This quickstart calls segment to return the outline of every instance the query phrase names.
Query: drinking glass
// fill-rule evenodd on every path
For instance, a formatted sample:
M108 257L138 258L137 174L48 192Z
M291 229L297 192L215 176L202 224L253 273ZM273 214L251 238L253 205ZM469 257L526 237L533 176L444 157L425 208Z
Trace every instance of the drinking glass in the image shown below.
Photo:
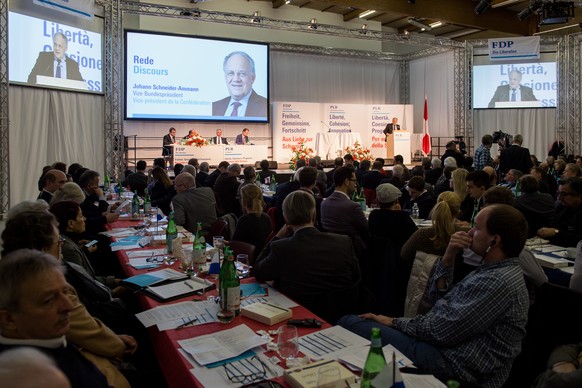
M299 351L298 336L296 327L291 325L284 325L278 328L277 347L278 353L281 358L285 359L288 368L292 364Z
M248 276L250 271L248 254L237 254L236 259L236 267L238 274L239 272L239 277L244 277Z
M193 259L190 252L183 250L183 255L181 259L181 269L185 272L187 273L194 270L192 267ZM196 276L195 273L194 276Z
M213 239L213 247L218 249L220 257L221 258L223 257L224 249L224 237L222 236L214 236Z
M318 373L317 388L341 388L340 379L340 370L336 366L327 366L323 366L318 369Z

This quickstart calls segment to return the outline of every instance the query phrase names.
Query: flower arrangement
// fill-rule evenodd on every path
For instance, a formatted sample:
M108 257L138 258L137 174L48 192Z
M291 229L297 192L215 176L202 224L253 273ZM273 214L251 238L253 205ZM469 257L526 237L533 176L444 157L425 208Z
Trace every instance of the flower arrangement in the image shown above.
M374 157L371 152L368 148L364 147L357 141L353 145L353 147L347 147L344 149L345 153L349 154L353 157L354 161L360 162L364 160L369 160L373 162L374 161Z
M201 136L197 133L193 132L191 136L190 136L186 139L185 143L190 146L202 147L207 145L209 144L208 140Z
M289 165L290 163L289 169L295 170L296 166L296 162L300 159L307 161L308 159L313 157L314 150L311 148L306 146L304 141L300 141L297 145L291 146L291 150L293 154L290 160Z

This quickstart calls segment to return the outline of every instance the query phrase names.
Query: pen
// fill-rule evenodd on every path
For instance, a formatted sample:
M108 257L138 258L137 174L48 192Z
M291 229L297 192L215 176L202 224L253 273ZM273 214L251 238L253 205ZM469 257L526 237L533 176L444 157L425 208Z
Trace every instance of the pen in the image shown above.
M186 281L184 281L184 284L188 287L193 290L195 288L191 287L193 286L191 285Z
M190 325L198 320L197 318L194 318L176 327L177 330L181 329L189 325Z

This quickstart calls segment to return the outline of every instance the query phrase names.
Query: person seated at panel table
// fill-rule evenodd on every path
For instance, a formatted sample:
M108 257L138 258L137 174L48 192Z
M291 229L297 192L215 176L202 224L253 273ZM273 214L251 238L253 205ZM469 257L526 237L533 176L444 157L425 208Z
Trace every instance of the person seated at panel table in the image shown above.
M212 103L212 116L218 116L241 117L266 117L268 112L268 104L267 99L253 91L253 84L256 78L255 67L254 61L247 53L240 51L235 51L226 56L223 63L223 68L226 85L229 93L229 96Z
M196 134L196 130L194 129L190 129L187 135L186 135L181 139L187 139Z
M274 280L274 286L280 291L317 315L322 316L321 295L328 292L337 291L350 287L360 281L360 269L353 251L351 239L347 236L321 232L314 227L316 217L315 200L312 194L302 190L298 190L288 195L283 204L283 213L286 224L266 247L256 261L255 266L255 275L258 280L265 281ZM292 237L286 237L292 233Z
M545 227L540 228L537 232L537 235L550 241L550 244L568 247L575 247L582 238L582 178L576 177L568 178L560 182L557 198L560 202L555 210L553 222Z
M505 102L509 101L513 102L522 101L538 101L534 94L532 88L525 86L521 84L522 74L519 70L515 69L508 74L509 84L498 86L488 106L490 108L494 108L496 102Z
M235 140L235 144L240 145L247 145L251 144L248 136L250 131L248 128L244 128L241 134L237 135Z
M404 353L421 372L433 374L440 379L452 378L484 387L501 387L509 375L513 361L521 349L521 342L525 335L525 327L528 317L528 293L517 257L524 247L527 233L527 223L519 211L507 205L493 205L484 209L477 215L476 226L468 232L457 232L452 235L444 255L437 260L430 281L430 297L437 301L426 314L408 318L391 317L369 313L358 316L351 315L341 318L338 324L359 335L369 339L372 327L380 327L383 345L390 344ZM457 284L451 286L457 253L465 248L470 248L483 258L483 264L469 274Z
M262 190L257 186L253 184L242 186L240 202L244 215L238 219L232 241L241 241L249 243L255 246L255 258L261 254L267 239L272 232L272 226L270 218L264 211L265 204L263 198ZM249 264L254 266L254 262Z
M227 138L223 137L222 136L222 129L217 129L216 132L216 136L211 138L211 143L214 144L223 144L228 145L228 143Z

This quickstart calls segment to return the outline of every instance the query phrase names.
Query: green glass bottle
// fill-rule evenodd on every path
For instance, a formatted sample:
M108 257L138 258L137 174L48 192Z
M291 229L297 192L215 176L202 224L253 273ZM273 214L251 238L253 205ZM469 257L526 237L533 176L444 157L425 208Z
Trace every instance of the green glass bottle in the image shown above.
M270 180L270 191L275 192L277 187L277 183L276 181L275 174L272 174Z
M219 275L219 285L220 309L217 316L221 322L225 322L226 323L232 321L236 315L240 314L240 280L237 274L232 250L227 246L225 249L225 258L222 264Z
M108 191L110 187L110 179L106 171L104 178L104 191Z
M132 201L132 208L131 213L132 211L132 216L136 218L139 216L140 208L140 204L139 197L136 190L134 193Z
M150 196L149 191L146 187L145 192L143 205L144 211L144 216L148 217L151 210L151 200Z
M521 186L519 178L516 182L515 189L515 197L519 197L521 194Z
M256 176L255 183L259 188L261 187L261 183L259 174L257 171Z
M447 388L460 388L460 383L456 380L448 380L447 383Z
M170 212L169 217L169 219L166 231L166 247L167 253L172 253L172 244L173 240L177 238L178 234L176 225L174 219L174 212Z
M374 326L371 331L371 346L362 373L360 387L365 388L372 387L371 382L386 366L386 361L382 349L380 329Z

